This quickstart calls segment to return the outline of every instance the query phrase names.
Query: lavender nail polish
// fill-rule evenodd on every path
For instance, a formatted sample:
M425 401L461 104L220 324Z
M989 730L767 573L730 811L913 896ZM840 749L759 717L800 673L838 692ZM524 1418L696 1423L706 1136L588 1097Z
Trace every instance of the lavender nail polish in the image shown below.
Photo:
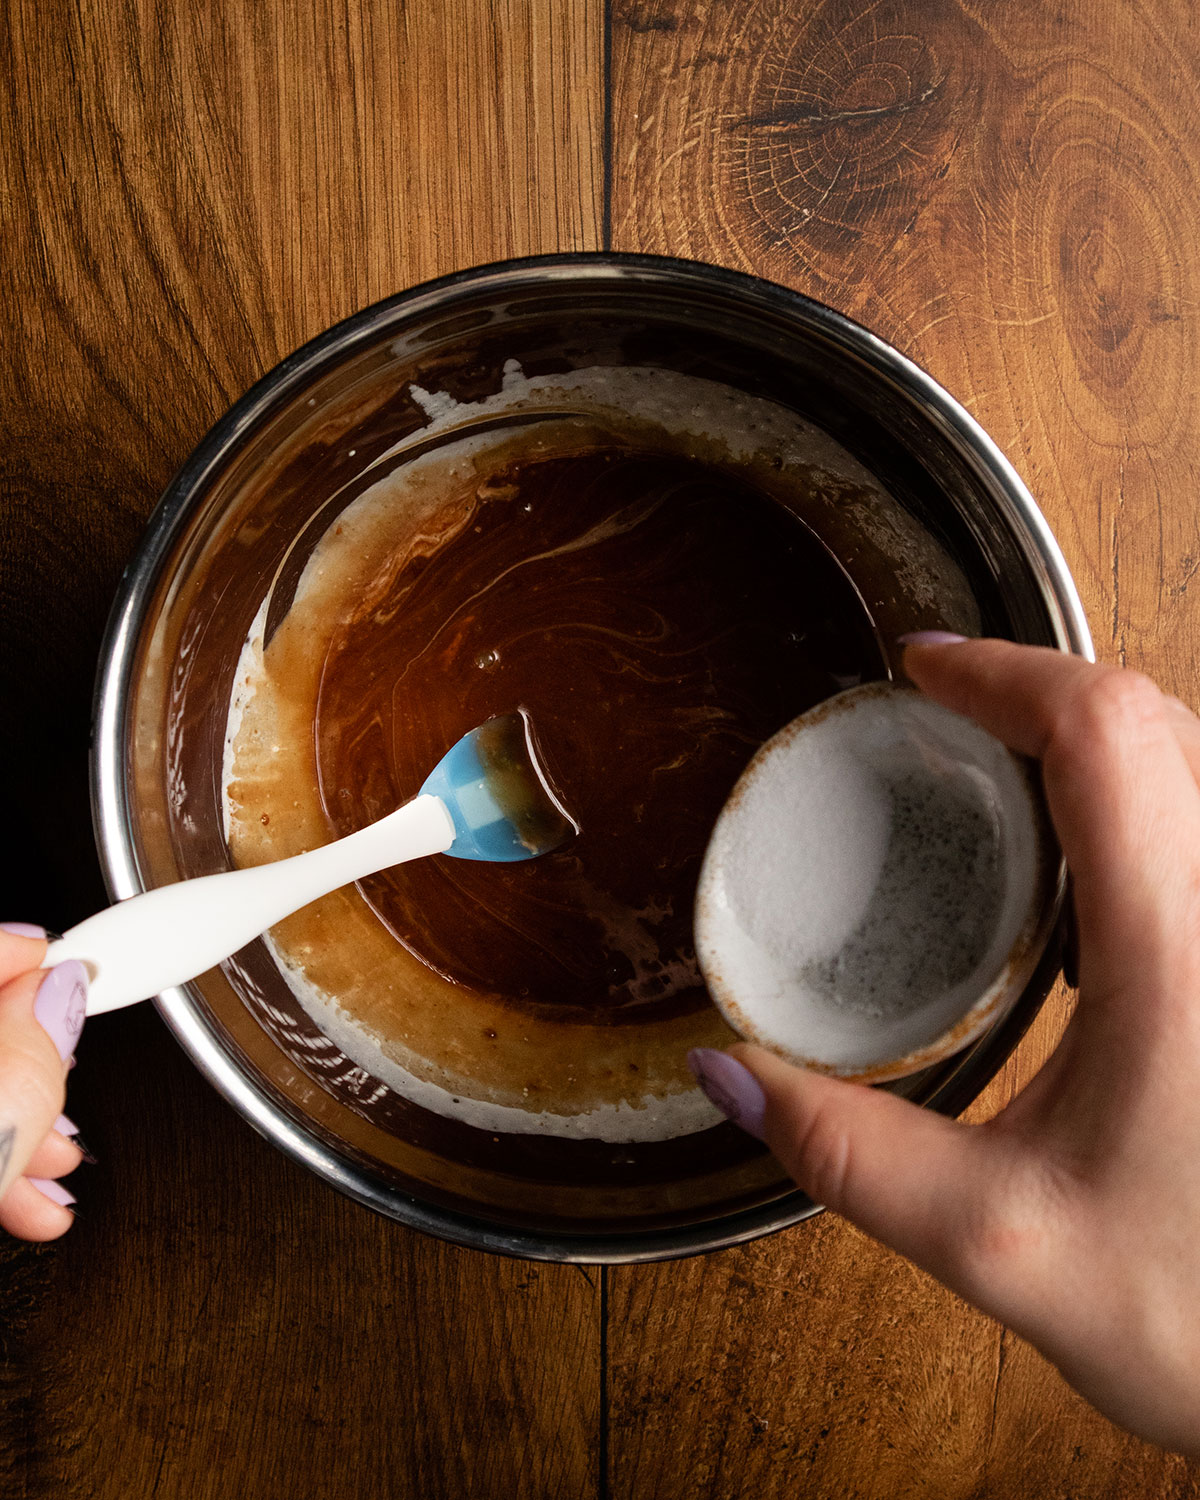
M72 1142L80 1152L84 1162L90 1165L99 1165L98 1159L88 1146L79 1132L79 1127L63 1113L55 1122L52 1128L55 1132Z
M957 644L965 642L968 638L959 634L938 630L929 630L909 633L898 637L898 644L905 645L924 645L928 646Z
M75 1197L56 1180L29 1177L28 1181L40 1192L52 1201L64 1207L70 1207L76 1203Z
M30 939L44 939L47 935L46 930L38 925L20 922L6 922L0 924L0 930L7 934Z
M765 1095L756 1078L746 1067L729 1054L714 1049L700 1048L688 1052L688 1065L706 1096L728 1119L759 1139L763 1139L765 1130Z
M87 972L82 964L74 960L67 960L48 971L37 992L34 1003L34 1015L53 1040L61 1058L65 1061L72 1055L85 1020L87 993Z

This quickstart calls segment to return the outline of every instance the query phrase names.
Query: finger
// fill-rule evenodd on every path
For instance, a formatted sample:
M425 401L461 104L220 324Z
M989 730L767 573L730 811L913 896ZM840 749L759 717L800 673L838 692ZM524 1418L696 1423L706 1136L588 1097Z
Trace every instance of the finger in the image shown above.
M1164 700L1171 726L1180 744L1194 779L1200 784L1200 719L1180 698L1167 695Z
M86 973L81 965L70 960L49 971L22 974L0 989L0 1198L25 1169L30 1158L55 1123L64 1102L66 1066L82 1027L86 1002Z
M1074 882L1083 961L1080 981L1103 975L1105 994L1132 993L1153 957L1168 952L1167 935L1192 926L1192 852L1200 846L1200 793L1177 732L1179 717L1156 687L1140 674L1099 666L1054 650L988 640L936 646L910 645L905 654L905 669L921 689L951 709L967 714L1018 751L1041 758L1048 805Z
M44 932L30 924L11 923L0 926L0 987L22 973L40 968L46 954L47 942Z
M55 1201L26 1178L22 1177L16 1180L0 1202L0 1225L11 1234L22 1239L41 1242L56 1239L66 1232L75 1220L69 1207Z
M1021 655L1012 659L1017 673L1035 697L1053 706L1054 698L1068 681L1085 685L1094 680L1098 672L1117 672L1049 648L1017 647L1007 642L953 640L927 645L914 641L905 647L904 669L922 691L974 719L1021 753L1041 757L1046 726L1024 704L1007 696L1009 684L992 675L995 663L987 661L981 671L979 649L997 646ZM1200 780L1200 718L1177 696L1161 695L1169 723L1180 744L1195 780ZM947 651L947 646L968 646L972 648L964 657ZM1006 716L1003 721L989 722L989 716L996 713ZM979 695L977 702L964 696L973 691Z
M693 1055L693 1067L704 1090L727 1116L764 1138L792 1178L810 1196L943 1279L953 1279L977 1185L987 1177L980 1157L991 1146L978 1132L886 1092L795 1068L760 1048L739 1043L724 1054L703 1050Z
M84 1158L82 1150L77 1143L52 1129L35 1148L25 1166L25 1174L34 1177L56 1179L71 1173L80 1165Z
M903 670L925 694L974 720L1017 752L1039 759L1043 756L1064 699L1075 697L1097 673L1118 672L1052 648L1024 646L997 639L967 639L929 644L914 639L904 646Z

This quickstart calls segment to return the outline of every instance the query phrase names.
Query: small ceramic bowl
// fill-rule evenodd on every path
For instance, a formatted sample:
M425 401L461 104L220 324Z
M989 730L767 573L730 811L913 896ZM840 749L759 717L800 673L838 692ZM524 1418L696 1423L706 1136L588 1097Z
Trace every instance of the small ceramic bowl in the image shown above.
M917 1074L963 1050L1008 1012L1027 986L1050 938L1061 860L1043 800L1037 769L970 721L904 687L870 682L817 705L777 733L752 759L716 823L701 871L694 918L697 955L713 1000L738 1034L801 1066L868 1084Z

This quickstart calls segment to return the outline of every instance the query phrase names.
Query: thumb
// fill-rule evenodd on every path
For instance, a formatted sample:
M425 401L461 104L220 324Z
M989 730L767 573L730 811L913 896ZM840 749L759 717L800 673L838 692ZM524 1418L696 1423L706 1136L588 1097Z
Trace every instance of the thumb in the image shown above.
M987 1180L979 1156L988 1144L978 1132L888 1092L797 1068L758 1047L740 1044L723 1053L701 1048L688 1058L705 1093L730 1118L766 1142L794 1180L810 1196L944 1280L953 1277L981 1180Z
M18 975L0 988L0 1200L24 1171L33 1153L52 1127L64 1103L66 1068L83 1024L86 1006L87 976L82 964L69 960L48 971L34 970Z

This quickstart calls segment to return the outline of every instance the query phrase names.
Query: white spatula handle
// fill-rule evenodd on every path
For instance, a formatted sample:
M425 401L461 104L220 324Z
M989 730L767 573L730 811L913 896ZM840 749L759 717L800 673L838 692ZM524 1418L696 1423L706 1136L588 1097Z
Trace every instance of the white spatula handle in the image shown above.
M455 838L454 823L440 798L424 794L369 827L320 848L266 865L186 880L134 896L83 921L50 945L44 962L47 967L71 958L83 962L91 974L87 1010L89 1016L146 999L199 975L232 954L275 923L328 892L387 867L448 849Z

